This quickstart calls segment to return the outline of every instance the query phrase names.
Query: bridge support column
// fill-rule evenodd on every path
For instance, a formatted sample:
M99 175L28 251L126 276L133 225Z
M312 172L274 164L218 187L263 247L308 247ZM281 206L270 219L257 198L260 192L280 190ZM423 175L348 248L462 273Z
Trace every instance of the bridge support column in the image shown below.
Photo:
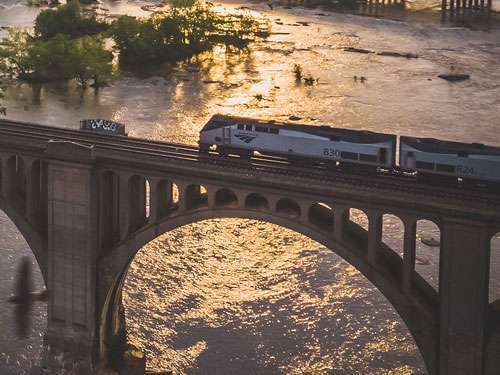
M120 240L124 240L128 236L130 228L131 219L130 204L130 193L129 182L131 175L124 173L120 173L119 176L119 226Z
M342 240L344 234L345 224L346 224L348 219L349 219L349 208L345 206L339 205L334 205L334 237L337 239Z
M49 142L46 153L52 158L48 163L48 268L47 287L49 292L48 311L48 323L45 340L49 348L46 357L46 365L60 370L62 357L62 365L75 374L83 374L92 373L94 366L93 360L97 349L95 334L96 310L95 306L96 296L96 260L99 243L98 238L98 208L97 179L92 164L92 149L70 143L56 142Z
M417 224L415 218L408 218L404 220L404 237L403 260L403 287L406 291L410 290L412 285L413 277L415 271L416 253L416 226Z
M32 225L37 226L39 220L40 214L40 210L41 192L40 188L41 184L41 161L31 158L25 158L26 178L26 215L29 221Z
M150 186L149 213L149 219L152 224L158 223L161 218L162 214L162 202L160 194L160 180L156 178L150 178L148 179Z
M378 212L368 212L368 259L371 264L375 263L376 261L378 249L381 243L382 239L383 221L383 217L382 213Z
M444 221L442 231L442 244L440 260L440 366L439 375L482 375L485 357L485 332L487 317L489 270L490 238L488 228L473 222L462 222Z

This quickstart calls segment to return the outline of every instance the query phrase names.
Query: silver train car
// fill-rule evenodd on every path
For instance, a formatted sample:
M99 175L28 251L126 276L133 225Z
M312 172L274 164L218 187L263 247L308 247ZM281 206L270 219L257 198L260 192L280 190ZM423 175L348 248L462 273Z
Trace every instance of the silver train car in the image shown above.
M420 138L401 136L399 150L399 165L402 170L409 171L414 171L423 176L430 175L441 176L445 176L467 180L500 182L500 148L488 146L481 144L470 144L425 138Z
M397 137L394 135L329 127L276 122L260 121L252 119L221 115L214 115L206 124L200 132L200 149L201 153L207 153L211 147L215 146L220 155L236 154L248 158L256 151L265 155L282 156L291 161L318 161L343 165L353 164L370 166L374 168L391 168L395 165Z

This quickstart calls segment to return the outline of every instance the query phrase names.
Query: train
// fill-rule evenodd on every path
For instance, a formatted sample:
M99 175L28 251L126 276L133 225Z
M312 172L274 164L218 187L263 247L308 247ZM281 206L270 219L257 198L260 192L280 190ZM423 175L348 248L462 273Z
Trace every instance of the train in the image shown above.
M248 160L256 153L266 156L285 158L292 164L303 165L317 165L353 171L395 173L435 180L482 183L487 182L500 183L500 148L476 143L464 143L428 138L400 136L398 149L398 135L359 130L344 129L323 125L309 125L262 120L217 114L211 117L201 130L199 142L200 153L210 155L211 150L222 156L235 155Z

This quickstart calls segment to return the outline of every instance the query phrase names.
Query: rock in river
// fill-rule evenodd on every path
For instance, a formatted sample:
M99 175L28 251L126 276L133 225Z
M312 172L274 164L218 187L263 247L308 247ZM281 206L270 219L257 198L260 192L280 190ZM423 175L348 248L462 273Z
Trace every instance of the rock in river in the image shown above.
M451 73L453 74L442 74L438 75L438 77L446 80L452 82L456 82L466 80L470 78L470 75L468 74L457 74Z

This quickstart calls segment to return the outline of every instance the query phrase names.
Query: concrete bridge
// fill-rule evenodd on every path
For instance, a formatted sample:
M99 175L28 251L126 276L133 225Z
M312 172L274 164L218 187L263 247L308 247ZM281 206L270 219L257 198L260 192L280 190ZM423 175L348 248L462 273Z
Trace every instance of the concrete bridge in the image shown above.
M500 194L423 185L406 178L352 175L311 169L306 170L263 158L255 158L248 163L235 159L201 157L194 147L87 133L0 120L0 207L12 219L26 239L37 259L49 292L48 325L45 337L53 352L63 351L68 360L79 364L78 373L90 373L109 360L109 355L125 330L121 292L127 268L140 248L163 233L187 224L211 218L234 217L257 219L286 227L310 237L336 253L352 265L380 290L397 311L413 336L430 374L451 375L498 374L500 367L500 300L488 301L490 252L490 240L500 229ZM433 221L441 230L439 292L435 291L415 270L416 222L423 219ZM404 224L404 253L402 257L382 241L383 214L397 215ZM369 219L368 231L351 221L350 210L354 208L364 211Z

